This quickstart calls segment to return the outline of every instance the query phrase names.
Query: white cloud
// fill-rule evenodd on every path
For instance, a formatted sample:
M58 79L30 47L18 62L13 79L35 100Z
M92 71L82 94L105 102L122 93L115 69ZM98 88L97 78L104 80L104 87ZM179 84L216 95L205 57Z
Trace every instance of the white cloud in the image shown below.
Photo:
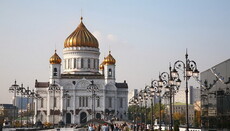
M113 42L116 41L117 41L117 37L116 36L112 34L108 34L107 37L108 40Z

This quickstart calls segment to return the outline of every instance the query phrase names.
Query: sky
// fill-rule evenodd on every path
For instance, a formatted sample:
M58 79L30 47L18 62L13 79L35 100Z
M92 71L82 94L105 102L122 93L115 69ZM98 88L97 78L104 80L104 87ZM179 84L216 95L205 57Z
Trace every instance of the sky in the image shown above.
M35 80L42 81L48 81L49 77L49 59L54 53L55 48L62 59L63 57L64 40L73 32L80 22L80 17L83 16L83 21L89 31L93 33L98 40L101 54L100 57L100 63L110 50L113 56L116 60L116 81L119 82L126 80L129 86L129 90L136 89L140 89L150 84L151 80L157 79L159 72L168 71L169 63L173 64L177 60L185 60L185 51L188 50L189 59L196 61L198 68L200 72L204 71L219 63L229 59L230 39L230 0L168 0L118 0L114 1L110 0L19 0L0 0L0 91L0 103L11 103L12 94L7 91L16 79L18 84L22 84L26 87L34 88ZM194 84L196 86L196 82L191 80L190 85Z

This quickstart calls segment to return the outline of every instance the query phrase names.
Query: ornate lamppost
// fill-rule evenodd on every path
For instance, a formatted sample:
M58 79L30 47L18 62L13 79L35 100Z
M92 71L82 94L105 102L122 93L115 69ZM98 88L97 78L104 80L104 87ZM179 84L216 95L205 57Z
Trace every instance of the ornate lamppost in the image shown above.
M196 62L192 60L190 60L189 61L187 52L186 50L185 58L185 62L184 62L180 60L179 60L174 63L174 67L172 71L171 70L171 75L174 79L175 78L178 76L178 70L182 70L183 72L184 77L186 84L186 91L185 89L186 97L186 130L188 131L189 129L188 108L188 80L189 80L191 76L197 77L199 76L199 72L197 68Z
M153 120L154 122L153 106L153 102L156 91L155 87L154 89L153 86L148 86L148 92L149 90L148 94L149 92L149 96L151 99L151 131L154 131Z
M92 79L91 84L89 84L88 88L87 86L87 91L90 92L92 92L92 119L96 118L95 117L95 100L97 96L96 92L99 92L99 89L97 85L95 85L93 80Z
M164 85L166 85L165 88L167 92L167 98L169 98L169 102L170 114L170 131L174 130L172 129L173 125L173 119L172 115L173 117L172 108L172 94L177 90L178 90L181 84L181 80L179 78L179 74L177 73L178 74L174 77L172 77L171 73L172 69L171 71L171 65L169 68L169 73L165 72L161 73L161 75L160 76L163 81Z
M165 84L161 77L161 75L159 75L159 80L153 80L151 83L151 88L156 90L156 94L158 95L159 99L159 104L160 108L159 115L159 130L161 131L161 95L162 89Z
M67 89L63 95L63 99L64 97L66 99L65 106L66 107L65 112L66 121L65 122L65 127L67 127L67 107L69 106L68 99L72 98L71 97L68 93L69 91Z
M28 120L29 122L28 117L29 112L28 109L29 98L31 91L31 89L30 91L28 86L26 90L25 88L24 96L27 96L27 102L26 107L27 111L27 115L26 119L27 117L27 122L26 123L28 129Z
M14 122L15 118L16 110L16 97L17 91L19 87L20 86L16 84L16 79L15 82L9 89L9 92L14 93L13 103L14 109L13 122ZM12 123L14 124L15 127L15 123Z
M29 97L32 98L31 111L32 115L31 113L32 117L32 126L33 128L34 120L34 99L36 94L33 89L30 93Z
M54 104L56 104L55 97L55 92L59 92L60 90L60 88L55 82L54 80L53 84L50 85L48 89L51 94L53 91L53 115L52 113L53 117L53 126L54 128L54 123L55 117L54 119L55 114L55 110L54 109L56 105Z
M20 106L21 110L21 121L20 119L21 125L21 129L22 127L22 120L23 114L22 116L23 113L22 112L23 108L22 110L23 106L22 108L23 104L23 95L25 94L26 90L23 86L23 84L20 84L22 85L18 88L17 93L19 94L20 92L21 96L20 94L21 100L20 104L21 108Z

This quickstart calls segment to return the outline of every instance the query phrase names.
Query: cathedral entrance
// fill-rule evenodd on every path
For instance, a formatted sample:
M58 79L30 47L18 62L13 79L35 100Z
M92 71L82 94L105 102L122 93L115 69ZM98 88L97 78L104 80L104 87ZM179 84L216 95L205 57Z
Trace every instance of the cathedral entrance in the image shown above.
M80 123L82 124L87 122L87 114L84 112L83 111L80 115Z
M99 113L97 113L96 116L97 119L101 119L101 114Z
M72 114L68 113L66 115L66 124L71 124L71 115Z

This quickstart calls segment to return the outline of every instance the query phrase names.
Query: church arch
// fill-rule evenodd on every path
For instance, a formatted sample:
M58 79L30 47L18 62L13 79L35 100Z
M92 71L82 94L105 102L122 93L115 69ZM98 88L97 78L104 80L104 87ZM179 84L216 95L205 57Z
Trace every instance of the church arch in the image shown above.
M87 122L87 114L85 112L81 112L80 115L80 123L83 124Z
M97 113L96 116L97 119L101 119L101 114L99 113Z
M66 116L66 124L71 124L71 113L67 113Z

